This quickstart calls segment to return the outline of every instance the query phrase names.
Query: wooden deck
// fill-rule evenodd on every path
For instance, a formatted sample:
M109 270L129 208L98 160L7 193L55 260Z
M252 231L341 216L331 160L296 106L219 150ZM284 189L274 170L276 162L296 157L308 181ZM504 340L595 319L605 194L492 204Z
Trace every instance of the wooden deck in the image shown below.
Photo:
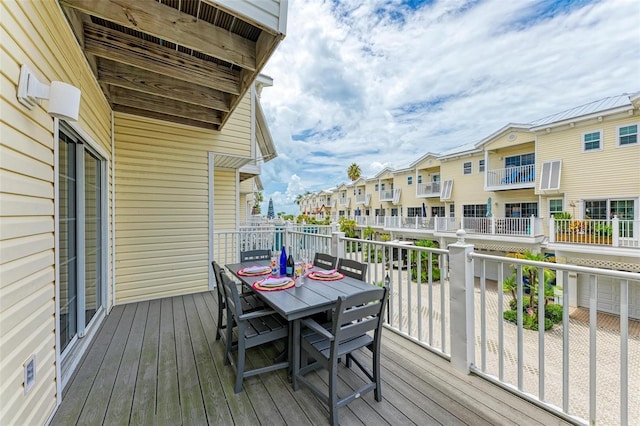
M322 425L328 423L328 410L306 387L293 393L285 369L245 380L243 393L233 394L233 371L223 363L224 351L222 342L214 340L217 303L212 292L191 295L118 306L113 308L63 395L63 401L52 421L53 425L96 425L100 424L169 425L259 425ZM340 423L344 425L414 424L481 425L507 424L540 425L563 424L562 420L531 404L476 377L462 374L452 369L448 362L389 330L385 330L383 336L383 401L378 404L370 393L340 409ZM249 364L261 365L276 355L282 347L272 346L250 351ZM342 366L340 374L342 389L359 387L363 381L359 372ZM318 383L327 381L327 375L321 370L312 379ZM367 351L361 351L361 357L371 357Z

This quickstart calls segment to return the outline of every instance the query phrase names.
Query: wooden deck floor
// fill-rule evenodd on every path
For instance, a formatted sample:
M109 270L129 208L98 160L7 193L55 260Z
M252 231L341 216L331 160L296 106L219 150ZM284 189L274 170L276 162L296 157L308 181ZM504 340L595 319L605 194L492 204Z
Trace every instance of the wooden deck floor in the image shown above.
M133 424L138 425L260 425L322 425L328 423L328 409L306 388L293 393L285 369L245 380L243 393L233 394L233 371L223 363L223 343L214 340L217 303L214 294L209 292L114 307L64 393L62 403L52 421L53 425ZM452 369L448 362L389 330L385 330L383 341L383 401L378 404L370 393L340 409L340 423L344 425L358 424L479 425L509 424L538 425L563 424L562 420L531 404L477 377L464 375ZM342 389L359 387L363 383L361 374L342 365L340 375ZM271 346L251 351L249 361L253 365L261 365L276 355L281 347ZM312 379L318 383L327 381L327 375L320 371ZM370 357L366 350L359 354L365 358Z

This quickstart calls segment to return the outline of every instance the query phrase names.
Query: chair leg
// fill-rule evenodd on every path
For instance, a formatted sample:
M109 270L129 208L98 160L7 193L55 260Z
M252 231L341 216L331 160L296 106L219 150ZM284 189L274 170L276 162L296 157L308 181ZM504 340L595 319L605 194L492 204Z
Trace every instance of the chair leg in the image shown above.
M379 402L382 401L381 377L380 360L380 356L379 351L373 351L373 375L375 382L376 386L374 392L375 400Z
M235 388L234 390L236 394L242 391L243 380L244 376L245 360L245 340L239 336L238 341L238 346L236 366L236 373ZM244 335L244 327L240 326L238 328L238 335L240 336Z
M335 357L331 362L329 374L329 389L328 402L330 414L330 422L332 426L338 426L339 422L338 410L337 403L338 398L337 391L338 378L337 377L337 360Z
M230 363L229 357L232 356L232 345L233 335L232 337L233 330L231 312L227 309L227 316L226 339L226 347L225 351L224 364L227 365Z
M223 316L224 308L224 304L220 299L220 295L218 295L218 313L217 318L216 333L215 340L219 340L221 337L221 332L223 328L222 325Z

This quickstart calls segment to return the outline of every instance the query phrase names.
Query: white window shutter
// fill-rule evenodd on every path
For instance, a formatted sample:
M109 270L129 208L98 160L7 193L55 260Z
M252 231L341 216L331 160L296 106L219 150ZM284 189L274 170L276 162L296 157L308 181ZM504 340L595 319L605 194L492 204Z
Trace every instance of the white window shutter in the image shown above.
M442 190L440 198L442 200L447 200L451 198L453 179L448 179L450 180L445 180L443 183Z
M561 168L561 160L546 161L542 165L540 183L540 191L555 190L559 190L560 186Z

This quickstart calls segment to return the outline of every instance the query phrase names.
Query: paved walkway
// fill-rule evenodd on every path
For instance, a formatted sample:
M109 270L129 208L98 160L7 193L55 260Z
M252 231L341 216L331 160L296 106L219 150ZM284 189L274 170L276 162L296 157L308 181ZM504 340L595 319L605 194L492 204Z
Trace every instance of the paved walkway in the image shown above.
M393 290L392 325L428 344L441 349L443 337L441 331L443 312L445 320L445 352L449 352L450 346L448 292L448 286L444 295L445 305L441 307L440 283L434 283L429 292L429 285L423 284L418 298L418 287L414 282L410 289L405 282L402 286L395 286ZM496 282L487 282L487 290L485 294L485 320L486 356L483 361L481 346L481 294L479 280L476 284L476 365L486 373L498 378L500 361L502 357L504 381L518 387L517 326L498 318L498 292ZM539 335L537 331L524 330L523 368L521 390L558 407L562 407L562 388L563 331L561 325L556 325L544 334L543 347L544 364L539 364ZM618 317L601 313L598 317L596 332L596 418L598 424L611 425L620 424L620 341ZM569 413L589 420L589 396L590 382L589 351L590 331L587 310L581 308L571 311L569 325ZM628 355L628 416L630 425L640 424L640 339L640 321L631 320L629 324ZM504 341L503 352L499 351L499 325L503 325ZM509 295L504 294L504 309L508 309ZM539 386L542 370L544 379L543 386ZM434 312L430 323L429 312Z

